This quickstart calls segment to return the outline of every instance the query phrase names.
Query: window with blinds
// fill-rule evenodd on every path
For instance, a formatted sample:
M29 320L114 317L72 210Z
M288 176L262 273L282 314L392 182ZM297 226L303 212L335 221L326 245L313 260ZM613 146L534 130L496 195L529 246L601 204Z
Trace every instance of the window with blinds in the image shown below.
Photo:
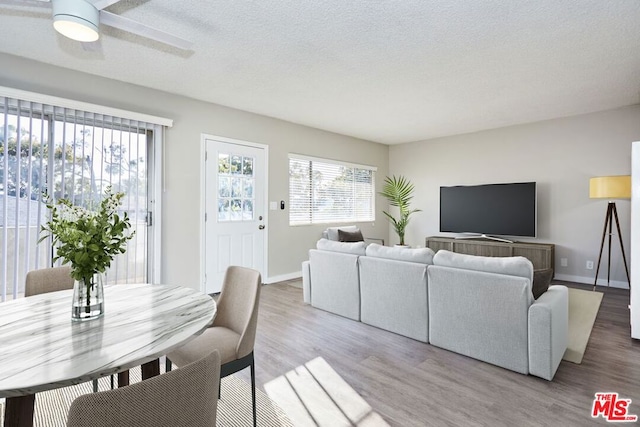
M45 193L55 200L63 198L85 207L100 201L106 186L111 185L114 191L126 193L121 209L127 211L136 234L128 244L126 253L116 257L106 275L107 283L145 282L147 275L147 197L149 162L149 151L158 125L0 96L0 293L3 301L9 297L15 298L24 292L24 282L27 271L52 266L52 258L55 250L48 239L38 244L41 226L48 220L50 214L43 199Z
M299 225L342 222L363 222L375 220L375 167L350 164L331 160L314 158L297 155L289 155L289 225Z

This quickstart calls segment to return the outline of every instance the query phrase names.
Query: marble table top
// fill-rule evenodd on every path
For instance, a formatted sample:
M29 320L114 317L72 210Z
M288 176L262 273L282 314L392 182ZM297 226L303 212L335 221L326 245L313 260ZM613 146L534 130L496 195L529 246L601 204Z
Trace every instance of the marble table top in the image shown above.
M180 346L209 326L215 317L216 305L211 297L186 287L140 284L104 286L105 312L102 318L80 322L71 320L72 290L49 293L0 303L0 397L15 397L84 382L126 370L157 358Z

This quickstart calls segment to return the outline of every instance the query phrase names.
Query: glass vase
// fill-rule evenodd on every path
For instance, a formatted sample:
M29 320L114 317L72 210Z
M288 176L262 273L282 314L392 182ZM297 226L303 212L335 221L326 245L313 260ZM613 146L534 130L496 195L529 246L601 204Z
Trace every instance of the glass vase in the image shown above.
M103 288L104 274L95 272L91 278L91 282L87 283L83 280L75 280L74 287L72 307L72 320L81 321L93 319L101 317L104 313L104 299Z

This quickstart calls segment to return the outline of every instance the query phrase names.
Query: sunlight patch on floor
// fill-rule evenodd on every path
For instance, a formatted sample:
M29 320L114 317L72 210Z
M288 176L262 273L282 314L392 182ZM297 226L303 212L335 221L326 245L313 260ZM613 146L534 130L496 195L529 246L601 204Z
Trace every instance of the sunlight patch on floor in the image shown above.
M269 397L283 409L296 426L304 427L309 426L329 427L348 426L379 427L388 425L356 391L352 389L346 381L340 377L322 357L318 357L265 384L264 388Z

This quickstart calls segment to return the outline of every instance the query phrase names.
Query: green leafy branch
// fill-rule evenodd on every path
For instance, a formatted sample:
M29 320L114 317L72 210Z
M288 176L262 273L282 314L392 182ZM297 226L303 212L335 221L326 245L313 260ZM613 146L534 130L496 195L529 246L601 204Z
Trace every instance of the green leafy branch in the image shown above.
M82 281L86 284L90 284L94 273L104 273L116 255L126 252L126 243L134 236L135 231L128 233L131 225L128 215L125 211L122 216L118 215L117 210L121 203L125 193L113 193L110 186L105 189L105 196L96 210L87 209L73 205L68 199L61 199L54 203L47 196L47 206L51 211L51 220L41 227L41 235L40 242L49 237L53 238L53 244L58 246L54 261L62 259L64 264L71 263L71 275L75 280Z
M409 222L410 217L413 213L420 212L420 209L410 209L410 204L413 197L414 185L402 176L394 176L390 177L385 177L383 188L379 194L388 199L390 206L398 207L399 211L399 216L397 219L392 215L384 210L383 213L391 222L400 240L399 245L405 245L404 239L406 228Z

